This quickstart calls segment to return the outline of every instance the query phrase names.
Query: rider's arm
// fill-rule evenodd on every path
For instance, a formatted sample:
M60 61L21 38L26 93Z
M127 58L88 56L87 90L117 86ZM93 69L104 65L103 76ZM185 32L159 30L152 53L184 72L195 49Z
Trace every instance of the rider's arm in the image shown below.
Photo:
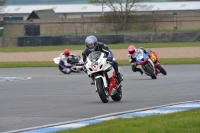
M149 53L148 50L147 50L142 47L138 48L142 50L143 50L145 54L148 54Z
M136 57L134 56L130 56L132 55L128 54L128 58L130 62L130 63L134 63L136 61Z
M135 56L131 56L131 63L135 63L136 61L136 57Z
M107 57L114 57L114 55L109 49L106 44L102 43L103 42L98 42L99 48L101 51L102 52L104 52L105 53Z
M85 64L88 54L89 56L89 53L87 49L88 48L85 48L82 53L83 61Z

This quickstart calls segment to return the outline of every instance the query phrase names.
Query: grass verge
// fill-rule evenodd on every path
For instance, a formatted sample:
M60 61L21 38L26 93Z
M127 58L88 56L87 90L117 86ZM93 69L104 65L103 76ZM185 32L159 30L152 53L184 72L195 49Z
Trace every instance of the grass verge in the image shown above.
M155 116L142 117L128 118L122 118L111 120L96 124L89 125L85 127L63 131L55 132L58 133L199 133L200 131L200 109L193 109L195 110L185 111L170 114Z
M55 62L51 61L45 61L43 62L0 62L0 68L8 68L25 67L55 67L58 65L53 63ZM200 58L161 58L160 60L162 65L183 64L200 64ZM121 66L123 66L130 65L129 60L128 62L128 58L127 60L117 60L118 64Z
M85 46L84 44L80 45L73 45L55 46L32 46L14 47L0 47L0 52L31 52L48 51L62 51L67 48L71 50L82 50L86 47ZM138 47L151 48L155 48L172 47L181 47L196 46L200 46L200 42L172 42L174 43L169 42L163 43L164 42L160 43L134 43L134 44L138 49ZM109 49L127 49L130 44L131 46L131 43L127 44L108 44Z

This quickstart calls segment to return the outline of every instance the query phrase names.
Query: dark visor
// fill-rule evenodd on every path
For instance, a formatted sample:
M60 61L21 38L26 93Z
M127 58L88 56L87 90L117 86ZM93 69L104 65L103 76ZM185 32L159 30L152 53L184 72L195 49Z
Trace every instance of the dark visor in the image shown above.
M135 52L135 50L131 51L129 51L130 54L134 54Z

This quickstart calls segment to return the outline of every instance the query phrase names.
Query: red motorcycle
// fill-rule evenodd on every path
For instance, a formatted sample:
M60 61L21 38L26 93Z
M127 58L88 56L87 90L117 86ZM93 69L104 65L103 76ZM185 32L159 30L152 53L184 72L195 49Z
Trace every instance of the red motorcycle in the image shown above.
M150 56L150 58L155 65L156 70L156 74L162 73L163 75L167 75L167 73L163 67L161 66L160 62L156 53L152 51L148 51Z

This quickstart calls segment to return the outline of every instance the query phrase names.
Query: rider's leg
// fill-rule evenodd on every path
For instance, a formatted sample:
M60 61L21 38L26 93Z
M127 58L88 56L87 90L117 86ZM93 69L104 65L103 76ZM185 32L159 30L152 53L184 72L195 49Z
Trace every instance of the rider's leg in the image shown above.
M119 74L118 64L114 59L113 62L111 64L115 70L116 71L117 79L119 82L123 80L123 79L120 73Z
M120 83L123 79L121 75L118 70L118 63L114 60L111 62L111 64L115 70L117 78L117 79ZM113 57L114 59L114 54L110 51L108 57Z
M63 61L60 61L59 65L64 69L61 71L65 71L68 75L69 73L70 75L71 71L70 67L71 68L70 66L66 66Z
M137 66L136 65L132 64L132 71L134 72L139 71L141 74L142 76L143 72L140 68L135 67Z

